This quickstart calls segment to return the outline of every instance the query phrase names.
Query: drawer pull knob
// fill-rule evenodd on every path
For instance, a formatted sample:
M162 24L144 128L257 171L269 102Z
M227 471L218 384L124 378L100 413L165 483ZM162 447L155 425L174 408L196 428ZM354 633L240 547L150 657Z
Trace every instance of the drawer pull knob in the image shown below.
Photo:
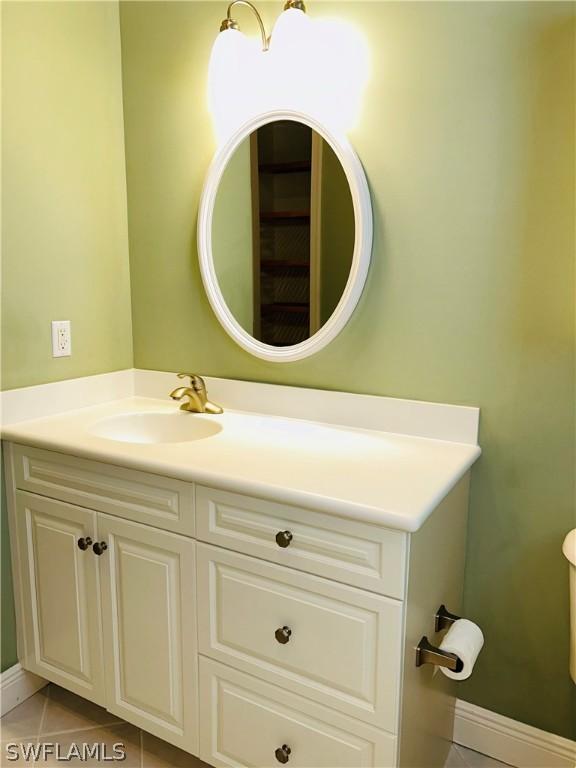
M97 542L95 543L94 543L92 548L94 553L99 556L103 554L106 549L108 548L106 542Z
M279 531L276 535L275 539L278 546L282 548L288 547L292 541L294 535L288 530L283 531Z
M275 632L275 639L281 644L287 644L293 631L287 626L283 626L282 628L278 628Z
M284 764L288 763L291 752L290 747L285 744L275 750L275 756L278 762Z
M92 544L92 539L89 537L83 538L83 537L79 539L77 543L79 548L83 551L87 550Z

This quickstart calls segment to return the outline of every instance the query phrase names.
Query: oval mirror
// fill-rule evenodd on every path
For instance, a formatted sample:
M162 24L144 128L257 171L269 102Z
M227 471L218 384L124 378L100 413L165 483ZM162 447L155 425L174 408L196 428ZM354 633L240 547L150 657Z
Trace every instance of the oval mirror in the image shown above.
M331 340L347 321L361 293L370 259L371 221L368 191L362 168L349 145L339 143L313 121L284 117L265 119L241 132L217 155L206 184L199 220L199 249L203 279L210 301L224 327L244 348L268 360L295 360L313 353Z

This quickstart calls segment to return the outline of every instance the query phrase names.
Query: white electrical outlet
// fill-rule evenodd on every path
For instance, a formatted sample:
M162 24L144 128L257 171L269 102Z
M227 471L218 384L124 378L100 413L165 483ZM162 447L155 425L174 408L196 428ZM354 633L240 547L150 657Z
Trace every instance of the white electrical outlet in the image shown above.
M53 357L63 357L71 355L71 325L69 320L59 320L55 321L52 321L52 353Z

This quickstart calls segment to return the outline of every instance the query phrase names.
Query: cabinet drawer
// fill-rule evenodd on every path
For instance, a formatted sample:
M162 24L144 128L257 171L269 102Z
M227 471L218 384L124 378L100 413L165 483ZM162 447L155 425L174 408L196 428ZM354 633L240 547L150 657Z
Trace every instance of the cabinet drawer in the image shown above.
M202 540L284 565L401 599L404 595L406 545L406 533L308 510L284 505L197 485L196 495L197 537ZM291 535L286 547L287 537L276 542L276 536L286 531Z
M17 488L172 531L192 536L194 531L193 485L185 482L58 453L19 445L13 445L15 480Z
M312 576L206 545L198 544L198 599L200 652L350 715L391 731L396 732L401 658L402 603Z
M275 753L285 747L290 749L288 765L298 768L391 768L395 765L396 741L395 737L292 694L225 666L200 657L200 687L201 731L200 758L213 766L266 766L281 765Z

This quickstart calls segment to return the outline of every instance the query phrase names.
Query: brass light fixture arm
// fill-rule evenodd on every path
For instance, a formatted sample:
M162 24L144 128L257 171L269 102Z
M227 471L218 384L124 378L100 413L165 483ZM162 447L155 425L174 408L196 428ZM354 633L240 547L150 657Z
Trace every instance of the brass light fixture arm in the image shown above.
M306 12L306 8L305 3L301 0L286 0L284 7L284 10L295 9L303 11L301 12Z
M269 47L269 38L267 37L265 28L261 17L255 6L248 0L233 0L229 5L227 11L227 18L223 21L220 29L223 31L226 29L238 29L238 25L231 15L232 8L237 5L248 6L254 14L257 20L259 26L262 42L262 47L263 51L267 51Z

